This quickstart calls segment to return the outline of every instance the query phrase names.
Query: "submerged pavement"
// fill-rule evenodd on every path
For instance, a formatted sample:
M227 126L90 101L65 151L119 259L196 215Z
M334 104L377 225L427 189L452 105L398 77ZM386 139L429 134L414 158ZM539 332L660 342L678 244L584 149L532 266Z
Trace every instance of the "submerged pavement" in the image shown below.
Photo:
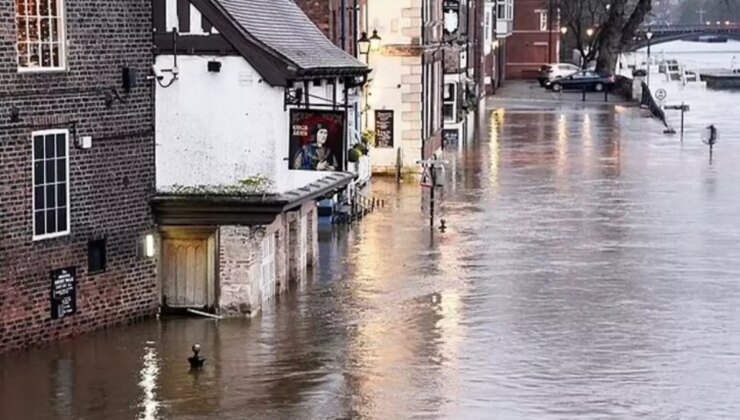
M705 110L689 119L685 141L663 135L660 123L644 118L633 108L568 105L553 106L519 101L493 101L475 141L447 151L449 181L440 194L441 214L449 228L443 233L428 227L426 194L416 185L377 180L372 193L388 205L351 229L323 227L320 239L320 265L310 281L293 290L253 320L168 319L115 328L39 349L0 357L0 418L96 419L101 418L407 418L411 417L484 418L736 418L740 413L740 144L732 134L740 129L738 116L713 112L722 137L710 165L707 148L699 141ZM186 360L193 342L199 342L207 359L203 372L189 373ZM721 101L707 97L694 100L721 111Z

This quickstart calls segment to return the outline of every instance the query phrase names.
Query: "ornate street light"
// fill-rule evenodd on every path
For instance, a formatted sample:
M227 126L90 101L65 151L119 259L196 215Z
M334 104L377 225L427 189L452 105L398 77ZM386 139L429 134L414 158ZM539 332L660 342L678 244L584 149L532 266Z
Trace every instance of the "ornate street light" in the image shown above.
M593 36L594 32L594 29L592 28L588 28L586 32L587 36L589 37Z
M566 27L562 27L561 26L560 31L563 35L566 35L568 31L568 28Z
M647 41L647 84L649 87L650 83L650 76L651 54L651 40L653 36L653 34L648 28L648 30L645 34Z
M362 32L360 39L357 41L359 53L365 55L369 54L371 46L371 42L368 38L366 32Z
M379 50L381 46L382 38L378 35L377 30L374 29L372 35L369 39L370 45L370 50L373 51L377 51Z

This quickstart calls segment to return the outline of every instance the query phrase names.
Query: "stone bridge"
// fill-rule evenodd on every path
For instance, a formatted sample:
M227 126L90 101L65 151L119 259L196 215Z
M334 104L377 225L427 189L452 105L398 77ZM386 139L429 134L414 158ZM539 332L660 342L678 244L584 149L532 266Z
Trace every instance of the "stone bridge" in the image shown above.
M701 25L666 25L645 27L638 33L636 42L631 46L633 51L647 46L648 42L646 34L650 31L653 35L650 41L650 45L654 45L678 40L693 39L705 36L716 36L740 41L740 24L736 23L722 22L707 23L709 24Z

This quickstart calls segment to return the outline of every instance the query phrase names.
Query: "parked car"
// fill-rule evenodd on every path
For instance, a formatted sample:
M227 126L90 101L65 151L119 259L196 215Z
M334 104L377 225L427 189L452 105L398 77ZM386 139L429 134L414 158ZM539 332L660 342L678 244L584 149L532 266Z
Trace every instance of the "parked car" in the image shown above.
M546 86L547 89L557 92L564 90L585 90L601 92L614 86L616 80L613 75L603 75L590 70L584 70L550 82Z
M539 74L537 79L540 84L540 86L545 87L548 82L551 82L557 79L565 77L581 70L578 66L568 63L556 63L554 64L544 65L540 67Z

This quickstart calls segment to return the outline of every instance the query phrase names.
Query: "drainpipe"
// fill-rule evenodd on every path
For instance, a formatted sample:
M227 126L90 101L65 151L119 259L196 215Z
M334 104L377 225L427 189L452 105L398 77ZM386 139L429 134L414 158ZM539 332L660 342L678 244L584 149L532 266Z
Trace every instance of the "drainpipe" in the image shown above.
M345 51L347 50L346 39L346 24L347 0L341 0L341 6L340 4L341 12L340 22L341 38L341 48Z

